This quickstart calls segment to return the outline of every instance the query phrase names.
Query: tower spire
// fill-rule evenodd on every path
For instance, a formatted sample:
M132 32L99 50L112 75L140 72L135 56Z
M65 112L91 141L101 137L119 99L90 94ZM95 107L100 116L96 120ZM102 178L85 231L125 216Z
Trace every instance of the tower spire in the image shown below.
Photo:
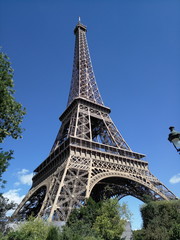
M83 98L92 102L102 105L104 105L98 89L94 74L90 56L87 40L86 36L87 28L87 27L83 25L80 21L80 17L79 16L79 21L74 30L74 33L76 37L75 40L74 58L73 67L72 77L70 91L68 101L68 106L72 103L75 98Z

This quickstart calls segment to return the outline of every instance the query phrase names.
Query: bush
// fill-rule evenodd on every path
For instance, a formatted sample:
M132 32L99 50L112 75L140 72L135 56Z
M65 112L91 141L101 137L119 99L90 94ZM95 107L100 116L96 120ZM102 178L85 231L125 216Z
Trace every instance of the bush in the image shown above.
M8 233L6 237L5 237L0 240L59 240L60 238L60 232L58 228L59 227L54 226L51 224L46 222L41 219L37 218L36 219L32 218L31 217L28 221L21 223L18 225L17 229L12 231Z
M49 227L48 235L47 236L46 240L60 240L60 229L57 227L52 225L52 226Z
M180 239L180 200L173 200L169 201L162 201L150 202L144 206L142 207L141 212L143 220L143 227L145 235L144 236L143 240L176 240Z
M133 240L144 240L144 238L145 234L144 229L140 229L142 230L137 230L133 231Z

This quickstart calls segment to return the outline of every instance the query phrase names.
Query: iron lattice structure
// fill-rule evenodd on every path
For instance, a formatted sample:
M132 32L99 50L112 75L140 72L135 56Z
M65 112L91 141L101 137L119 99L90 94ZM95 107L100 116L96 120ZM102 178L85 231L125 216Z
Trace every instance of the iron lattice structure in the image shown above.
M86 27L79 22L76 26L74 32L76 37L75 42L74 60L72 78L70 92L66 109L60 117L62 123L59 131L48 158L43 161L34 171L33 183L30 190L16 210L14 216L24 219L31 215L40 216L51 221L66 221L72 209L80 206L84 203L85 199L91 196L98 201L104 196L109 197L116 195L119 199L125 196L130 195L144 201L147 195L155 200L170 200L177 197L149 171L148 162L144 160L145 155L139 153L133 152L123 138L110 117L110 109L104 105L97 86L92 66L86 36Z

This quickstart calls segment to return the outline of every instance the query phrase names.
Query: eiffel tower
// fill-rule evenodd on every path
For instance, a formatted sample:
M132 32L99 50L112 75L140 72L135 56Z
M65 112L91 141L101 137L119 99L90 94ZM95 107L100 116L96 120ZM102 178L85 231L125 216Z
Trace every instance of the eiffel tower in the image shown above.
M143 201L149 196L152 200L167 200L176 199L175 195L149 171L148 162L144 160L145 155L132 151L114 124L110 117L110 108L106 107L103 102L96 83L89 52L86 36L87 28L79 21L74 30L75 38L75 45L72 78L67 107L60 117L61 126L49 155L34 171L32 187L16 210L13 216L18 216L22 219L26 219L30 215L38 216L51 221L66 221L73 208L83 205L87 198L91 197L98 201L105 196L109 198L113 196L118 196L120 200L124 196L130 195Z

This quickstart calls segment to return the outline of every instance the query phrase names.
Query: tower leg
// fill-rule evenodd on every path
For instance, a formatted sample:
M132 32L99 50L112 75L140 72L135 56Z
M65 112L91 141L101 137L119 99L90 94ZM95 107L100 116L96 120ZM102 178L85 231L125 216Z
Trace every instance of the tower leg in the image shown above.
M44 217L48 216L48 220L51 221L55 220L56 221L66 221L70 213L75 207L79 207L83 204L85 200L88 182L88 177L90 160L84 158L84 163L82 159L76 156L70 156L67 161L63 169L61 165L54 174L53 177L53 183L51 186L46 203L41 210L40 216L44 216Z

